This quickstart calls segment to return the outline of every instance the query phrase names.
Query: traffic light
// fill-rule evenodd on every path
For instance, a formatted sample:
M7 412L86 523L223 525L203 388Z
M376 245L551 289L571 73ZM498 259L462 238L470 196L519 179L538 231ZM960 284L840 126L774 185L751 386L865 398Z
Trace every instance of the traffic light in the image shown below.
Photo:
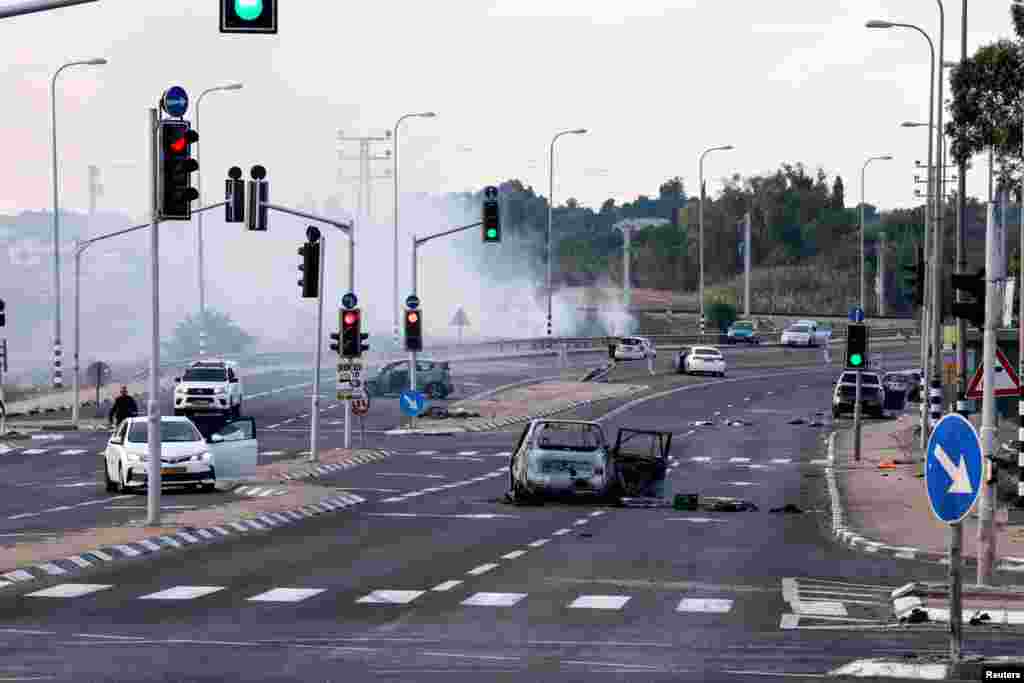
M918 307L923 306L925 295L925 270L926 266L924 261L923 248L919 247L917 251L917 259L914 266L904 266L904 270L908 272L909 276L908 280L911 287L913 304Z
M408 351L421 351L423 347L422 344L422 314L420 309L406 309L405 316L405 349Z
M228 172L228 178L225 182L225 200L228 202L225 207L225 223L239 223L245 221L245 182L241 180L242 172L238 166L232 166Z
M198 190L190 186L190 174L198 170L198 162L192 158L191 144L198 141L199 137L197 132L191 129L191 123L184 120L166 119L160 121L159 143L160 147L159 161L160 167L159 174L162 184L160 220L191 220L191 202L199 198Z
M237 33L276 34L278 29L278 0L220 0L220 33Z
M963 290L974 298L975 302L952 303L952 312L954 317L966 319L980 329L984 329L986 301L986 290L985 271L983 267L976 275L960 274L952 274L951 279L955 297L956 290Z
M269 187L266 179L266 169L260 165L256 165L251 168L250 174L252 179L248 182L246 198L247 204L245 212L247 216L247 229L254 231L268 231L268 211L267 204L269 200Z
M868 361L868 341L869 337L868 328L863 324L850 324L847 328L847 344L846 367L853 369L866 369Z
M330 339L333 341L330 345L330 350L335 352L341 355L341 347L340 332L338 333L330 333Z
M497 187L489 186L484 189L484 198L482 210L483 243L501 243L501 235L500 216Z
M361 342L361 312L359 308L342 311L341 316L341 356L348 358L357 358L361 356L362 347Z
M1 298L0 300L0 327L4 327L6 324L5 303Z
M360 355L364 352L369 351L369 344L365 343L368 338L369 338L369 334L360 332L360 336L359 340L360 346Z
M321 242L310 240L298 248L298 253L302 258L302 263L299 264L298 269L302 274L302 279L298 280L298 284L302 287L302 298L317 298L319 293L320 255Z

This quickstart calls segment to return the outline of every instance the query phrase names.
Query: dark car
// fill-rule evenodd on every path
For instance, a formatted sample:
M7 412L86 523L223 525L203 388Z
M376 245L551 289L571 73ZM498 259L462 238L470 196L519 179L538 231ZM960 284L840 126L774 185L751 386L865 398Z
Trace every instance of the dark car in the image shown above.
M444 399L454 392L449 362L439 362L427 359L416 359L416 388L431 398ZM410 388L409 361L403 360L385 364L376 375L366 381L365 386L369 396L396 395Z
M863 413L872 413L879 417L883 417L885 408L885 391L879 373L865 371L861 373L861 408ZM854 412L854 407L856 400L856 372L843 372L836 384L833 396L832 409L833 418L837 418L844 412Z

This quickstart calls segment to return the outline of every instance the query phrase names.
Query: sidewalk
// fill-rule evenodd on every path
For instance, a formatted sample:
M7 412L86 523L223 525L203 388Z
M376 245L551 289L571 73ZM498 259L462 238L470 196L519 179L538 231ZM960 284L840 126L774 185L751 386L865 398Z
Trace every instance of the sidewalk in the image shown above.
M914 457L913 427L917 424L916 416L904 415L898 419L864 426L862 433L862 461L853 461L853 435L851 429L836 433L829 457L834 462L826 468L833 508L833 532L841 542L857 549L903 559L913 559L947 563L949 527L935 518L928 499L920 456ZM1024 579L1024 525L1008 525L1006 503L1000 500L996 511L997 584L1021 580L1003 572L1013 572ZM978 550L976 509L963 520L963 565L966 572L975 571ZM886 468L878 467L885 461Z

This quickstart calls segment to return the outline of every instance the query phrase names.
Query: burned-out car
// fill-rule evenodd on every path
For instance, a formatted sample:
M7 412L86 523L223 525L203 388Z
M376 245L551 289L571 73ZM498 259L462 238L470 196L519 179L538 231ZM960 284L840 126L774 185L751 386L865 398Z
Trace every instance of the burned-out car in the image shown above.
M532 421L525 427L511 456L509 496L513 501L520 502L550 497L585 497L613 501L624 497L663 497L672 432L620 429L614 445L608 445L599 422L539 419Z

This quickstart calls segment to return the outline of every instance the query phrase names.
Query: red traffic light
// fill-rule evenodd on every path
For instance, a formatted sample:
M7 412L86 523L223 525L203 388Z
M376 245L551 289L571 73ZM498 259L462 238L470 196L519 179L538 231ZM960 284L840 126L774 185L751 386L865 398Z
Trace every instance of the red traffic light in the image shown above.
M358 315L354 312L350 311L344 314L343 319L345 325L351 325L355 324L358 319Z
M415 323L419 320L419 316L417 312L411 311L407 313L407 321L410 323Z
M185 137L181 136L172 142L170 145L171 150L178 153L185 151L187 143Z

